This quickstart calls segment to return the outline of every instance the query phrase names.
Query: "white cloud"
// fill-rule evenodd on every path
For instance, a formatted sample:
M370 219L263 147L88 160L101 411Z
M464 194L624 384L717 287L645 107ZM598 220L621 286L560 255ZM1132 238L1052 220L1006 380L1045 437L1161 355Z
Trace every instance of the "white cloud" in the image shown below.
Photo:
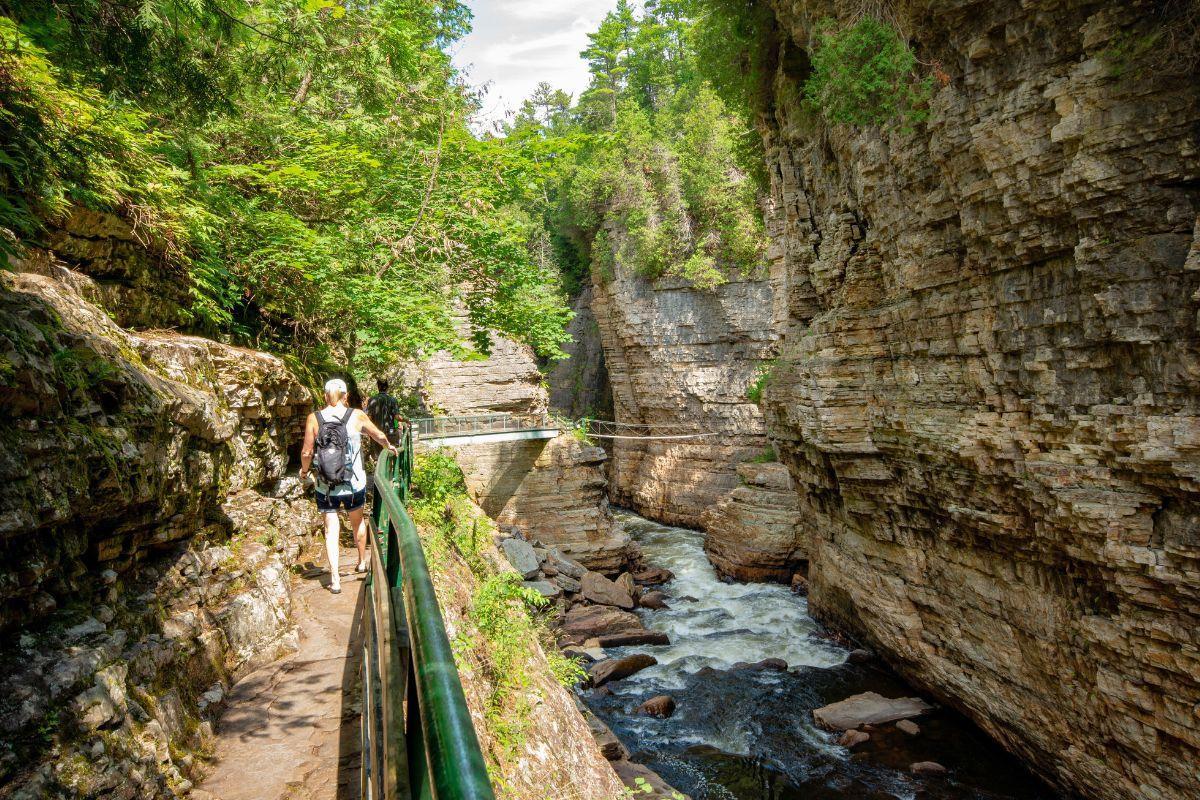
M474 14L473 31L459 43L453 54L454 62L473 85L487 87L487 94L476 124L479 129L491 129L519 106L541 80L577 96L587 85L589 76L586 65L578 54L588 46L587 34L595 30L603 18L616 5L616 0L466 0Z

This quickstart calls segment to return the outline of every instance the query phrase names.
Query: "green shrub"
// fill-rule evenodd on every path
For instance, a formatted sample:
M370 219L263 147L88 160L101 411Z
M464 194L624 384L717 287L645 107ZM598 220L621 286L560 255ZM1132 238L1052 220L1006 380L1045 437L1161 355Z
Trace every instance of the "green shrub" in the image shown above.
M413 471L412 484L415 494L413 500L416 512L436 508L439 512L451 498L457 495L465 495L466 488L464 474L450 451L443 449L422 454L416 460Z
M769 380L770 380L776 362L772 360L759 365L756 377L746 391L746 398L751 402L757 405L761 403L763 398L763 393Z
M894 121L910 125L924 120L928 114L926 106L933 89L933 77L920 78L916 73L917 61L913 51L893 27L867 15L848 28L838 29L834 20L825 19L818 25L812 53L812 73L805 85L805 100L830 122L862 126L880 125Z

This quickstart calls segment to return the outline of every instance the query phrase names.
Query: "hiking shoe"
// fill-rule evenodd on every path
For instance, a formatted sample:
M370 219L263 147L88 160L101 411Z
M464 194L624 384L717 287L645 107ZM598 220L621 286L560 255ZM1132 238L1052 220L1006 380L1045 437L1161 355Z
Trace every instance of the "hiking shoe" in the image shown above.
M329 590L332 594L340 594L342 590L341 591L340 583L335 583L330 585Z
M366 572L368 567L368 562L365 560L361 560L357 565L354 572L362 573Z

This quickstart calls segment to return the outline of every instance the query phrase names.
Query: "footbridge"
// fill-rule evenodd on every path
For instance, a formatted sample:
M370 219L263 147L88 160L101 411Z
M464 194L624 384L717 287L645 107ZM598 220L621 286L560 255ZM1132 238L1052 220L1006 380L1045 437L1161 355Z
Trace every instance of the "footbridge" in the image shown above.
M630 423L584 418L570 421L547 413L492 413L490 414L418 417L412 420L411 428L416 446L422 448L553 438L564 432L574 432L587 439L611 440L634 439L669 440L684 440L713 436L717 433L686 424Z

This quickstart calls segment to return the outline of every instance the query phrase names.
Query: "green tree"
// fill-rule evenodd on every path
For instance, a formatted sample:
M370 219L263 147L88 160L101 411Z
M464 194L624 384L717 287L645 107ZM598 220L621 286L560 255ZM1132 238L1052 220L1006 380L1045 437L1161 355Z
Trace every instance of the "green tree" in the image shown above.
M459 308L467 312L474 346L486 349L490 328L527 342L545 356L557 356L568 314L557 273L542 257L543 228L523 206L544 177L522 154L470 136L466 122L473 108L472 94L457 81L443 46L469 28L469 11L455 0L388 0L357 6L322 0L201 0L190 4L168 0L87 0L68 6L46 0L22 0L0 25L0 222L12 250L75 203L133 218L194 295L195 328L300 356L314 364L336 359L365 374L401 358L462 346L451 320Z

